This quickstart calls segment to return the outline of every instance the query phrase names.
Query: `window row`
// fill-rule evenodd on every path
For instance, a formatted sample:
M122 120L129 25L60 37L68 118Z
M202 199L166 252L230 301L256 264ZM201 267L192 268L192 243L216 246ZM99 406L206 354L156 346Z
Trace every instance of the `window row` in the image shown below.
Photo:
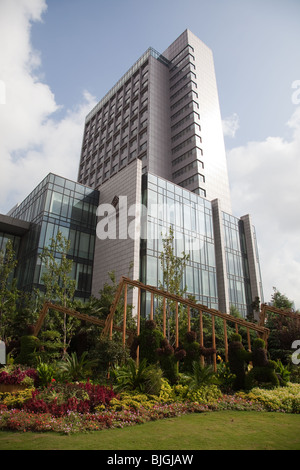
M174 179L180 176L193 169L197 169L197 172L201 166L202 168L202 162L200 162L196 160L195 160L176 171L172 174L172 178L174 178ZM205 181L204 179L204 175L203 177L203 181Z
M198 159L203 156L203 152L201 148L195 147L190 150L179 156L173 160L172 161L172 166L175 166L189 158L194 157L198 160L199 164L201 163L202 168L204 168L204 166L203 162Z
M194 145L199 147L201 145L202 141L201 137L197 135L193 135L183 142L181 143L177 146L172 149L172 155L176 154L178 152L187 146L191 144L195 144Z
M168 226L171 224L183 230L197 233L211 239L214 237L213 233L212 218L211 213L204 211L203 206L196 207L187 203L187 204L175 200L167 196L153 191L149 189L148 192L147 207L148 215L154 223L156 221L165 222ZM159 233L154 233L155 236L159 236Z
M193 122L193 123L188 126L184 129L172 137L171 140L172 143L176 141L181 138L187 134L188 134L191 132L198 132L198 134L201 130L201 126L198 124Z
M43 221L41 227L40 235L39 240L39 246L41 249L45 246L50 246L52 238L55 239L59 230L65 238L70 241L70 247L68 253L67 253L70 257L81 258L92 261L94 255L95 235L91 233L81 231L61 225Z

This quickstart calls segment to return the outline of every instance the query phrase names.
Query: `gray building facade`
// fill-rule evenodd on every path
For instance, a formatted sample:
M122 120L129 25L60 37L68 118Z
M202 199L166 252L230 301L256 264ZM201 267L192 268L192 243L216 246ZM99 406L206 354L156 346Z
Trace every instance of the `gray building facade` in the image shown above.
M18 219L28 223L20 239L15 238L19 251L19 285L25 289L40 286L42 271L38 255L60 229L71 242L70 256L74 262L72 276L77 282L77 297L85 299L92 294L96 296L109 279L108 272L114 271L117 279L124 275L157 287L162 278L159 256L162 249L162 238L171 226L175 235L175 252L179 257L182 252L189 255L189 261L184 271L183 282L187 287L187 294L192 294L200 304L229 313L232 304L245 316L251 312L251 304L257 296L263 303L263 293L255 231L249 215L237 217L232 214L224 140L212 51L187 29L161 54L150 47L87 115L84 128L77 183L51 174L17 207L10 212L11 220L16 227L12 233L17 236ZM143 312L147 314L148 305L146 297ZM136 307L137 298L131 297L132 305Z
M87 116L85 126L78 177L79 182L98 188L135 159L141 159L143 173L151 172L210 200L217 198L222 202L222 209L231 212L231 204L224 141L212 51L190 31L188 29L161 54L149 48Z
M175 248L177 254L183 251L191 257L184 274L184 281L188 288L188 293L193 294L199 302L228 313L231 304L236 306L244 316L251 311L251 303L257 295L262 300L263 296L254 230L249 215L236 219L232 214L224 140L212 51L190 31L186 30L161 54L150 47L145 53L111 89L86 117L78 176L78 181L98 189L100 193L100 206L117 200L116 215L120 209L119 201L127 197L128 206L146 201L146 217L142 218L137 239L122 239L117 235L114 240L104 236L96 239L93 285L94 296L108 279L107 271L114 269L118 277L127 274L131 265L132 277L157 286L160 279L159 254L162 247L161 234L170 225L178 236ZM172 216L167 208L161 219L152 218L149 200L169 207L175 203L177 208ZM199 245L197 249L189 250L191 238Z

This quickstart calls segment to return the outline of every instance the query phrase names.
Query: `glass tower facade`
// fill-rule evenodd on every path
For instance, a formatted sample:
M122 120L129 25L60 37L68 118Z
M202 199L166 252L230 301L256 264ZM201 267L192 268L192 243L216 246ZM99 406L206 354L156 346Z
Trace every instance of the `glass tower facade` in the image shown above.
M168 234L171 225L174 235L174 251L176 256L181 257L183 252L189 257L183 276L182 286L187 286L187 295L193 295L198 302L214 309L219 309L219 300L217 277L217 250L214 233L218 222L213 216L212 203L194 193L164 179L148 173L142 176L142 204L148 208L143 223L145 228L141 238L141 281L146 284L157 286L162 282L162 271L159 256L163 249L162 239ZM225 266L225 274L228 284L228 303L235 306L244 317L251 311L252 296L243 221L222 211L222 230L224 234ZM146 304L146 311L149 310L150 297Z
M43 288L42 281L43 268L39 255L45 246L49 246L51 238L55 238L59 230L70 242L70 248L68 255L73 261L71 277L76 280L76 298L87 299L91 294L91 288L96 226L96 213L99 197L99 192L75 182L50 173L30 194L21 204L10 213L12 217L30 222L30 230L24 235L18 261L17 276L19 288L29 291L34 287Z
M229 298L230 304L236 306L239 311L243 314L247 314L252 301L250 282L249 266L248 265L247 252L243 222L239 219L226 213L223 213L223 222L225 238L225 245L226 261L227 275L229 286Z
M181 257L183 252L189 257L183 278L183 285L187 285L187 294L194 295L197 301L213 308L218 308L218 302L216 280L216 268L214 246L213 224L211 203L203 198L168 181L148 173L147 175L143 175L143 202L147 207L147 237L142 242L142 257L141 261L142 273L142 280L147 284L158 286L158 281L162 281L162 273L159 256L163 250L162 239L169 231L169 226L173 228L175 245L174 250L176 256Z

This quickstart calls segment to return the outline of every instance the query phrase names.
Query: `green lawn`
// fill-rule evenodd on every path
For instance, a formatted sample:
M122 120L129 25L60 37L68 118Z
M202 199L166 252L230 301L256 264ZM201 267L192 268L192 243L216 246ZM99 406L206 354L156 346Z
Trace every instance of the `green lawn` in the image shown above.
M0 432L0 450L137 450L300 450L300 416L296 414L288 414L261 412L223 411L198 414L191 414L176 418L161 420L131 427L66 436L53 433L34 433Z

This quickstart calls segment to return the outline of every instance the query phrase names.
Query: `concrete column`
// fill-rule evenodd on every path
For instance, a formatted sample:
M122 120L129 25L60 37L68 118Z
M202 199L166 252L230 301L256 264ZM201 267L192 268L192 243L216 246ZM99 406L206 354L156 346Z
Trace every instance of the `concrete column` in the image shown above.
M222 220L222 213L220 205L220 201L217 199L213 199L212 204L213 224L214 228L215 250L216 261L217 277L217 287L219 303L219 310L224 313L230 313L228 279L227 274L226 259L224 237L224 230Z
M264 302L263 296L263 292L261 279L259 259L258 254L255 234L250 215L246 215L241 217L244 227L245 239L247 254L249 268L250 284L252 296L252 300L259 296L260 302Z

